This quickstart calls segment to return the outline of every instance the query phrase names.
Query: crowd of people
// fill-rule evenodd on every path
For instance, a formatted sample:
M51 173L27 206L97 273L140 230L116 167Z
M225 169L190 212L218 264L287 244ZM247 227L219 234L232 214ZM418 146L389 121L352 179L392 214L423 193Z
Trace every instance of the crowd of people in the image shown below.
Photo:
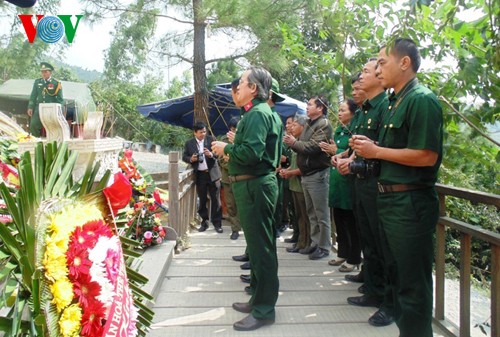
M215 140L206 135L206 125L195 125L194 138L186 143L183 160L193 165L200 204L199 213L202 219L199 231L208 229L207 190L211 199L211 220L217 232L222 233L220 194L221 175L232 230L231 239L237 239L242 228L247 244L245 253L232 259L244 262L251 274L241 276L241 280L250 284L244 290L252 296L248 302L234 303L232 308L249 315L234 324L236 330L254 330L274 322L279 287L276 239L282 232L284 223L290 223L294 234L284 242L291 243L286 252L306 255L311 261L329 257L336 241L336 257L327 261L330 266L338 266L340 272L360 272L346 275L347 281L364 283L357 290L362 294L345 299L352 305L379 308L367 321L374 326L385 326L396 322L402 337L432 337L432 287L433 235L438 218L439 204L434 187L442 157L443 121L439 101L432 91L419 83L416 77L421 60L415 41L401 37L392 44L381 48L378 55L368 60L359 73L352 78L352 97L341 102L334 119L337 125L335 129L327 116L331 111L326 98L321 95L312 96L307 103L307 116L298 115L288 118L284 127L273 105L282 99L277 81L263 68L251 67L232 83L233 101L242 111L241 118L230 121L231 129L223 139Z

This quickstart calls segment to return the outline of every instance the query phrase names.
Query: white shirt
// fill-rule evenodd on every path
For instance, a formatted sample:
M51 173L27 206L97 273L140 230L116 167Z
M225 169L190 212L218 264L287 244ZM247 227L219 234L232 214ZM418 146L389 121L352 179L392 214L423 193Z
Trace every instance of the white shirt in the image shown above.
M208 170L207 159L206 157L205 157L203 162L198 164L198 169L199 171L203 171ZM196 139L197 140L198 148L198 153L203 153L204 151L204 139L200 140Z

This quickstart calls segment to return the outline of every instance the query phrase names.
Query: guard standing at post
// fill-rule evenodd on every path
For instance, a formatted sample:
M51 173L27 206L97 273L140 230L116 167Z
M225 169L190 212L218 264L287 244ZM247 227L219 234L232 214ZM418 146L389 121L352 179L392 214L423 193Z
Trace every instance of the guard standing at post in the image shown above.
M379 159L381 164L378 185L377 205L382 232L382 243L390 282L393 287L395 296L395 316L401 337L432 337L432 317L433 295L432 267L434 255L433 237L439 215L439 201L435 188L439 168L442 160L443 120L442 111L439 101L433 92L419 83L416 76L421 60L419 51L414 41L406 38L397 38L393 45L382 48L378 56L377 76L385 88L394 88L394 92L390 97L388 110L383 116L377 145L365 136L353 136L354 150L364 158Z
M64 104L61 82L53 78L52 75L54 68L51 64L43 61L40 65L41 77L35 80L29 100L27 114L31 117L30 126L30 133L36 137L40 137L43 126L40 119L39 110L39 103L58 103L62 105Z
M270 94L272 78L268 71L259 67L251 67L242 74L238 88L239 101L243 104L243 114L238 126L233 145L218 141L212 143L212 149L219 155L229 155L229 173L243 230L247 244L248 253L251 265L251 281L253 293L248 303L233 303L233 308L237 311L250 314L233 325L235 330L244 331L255 330L265 325L275 323L275 307L279 290L278 267L274 222L274 216L277 200L277 181L275 171L280 161L283 133L282 122L277 114L273 113L266 102Z

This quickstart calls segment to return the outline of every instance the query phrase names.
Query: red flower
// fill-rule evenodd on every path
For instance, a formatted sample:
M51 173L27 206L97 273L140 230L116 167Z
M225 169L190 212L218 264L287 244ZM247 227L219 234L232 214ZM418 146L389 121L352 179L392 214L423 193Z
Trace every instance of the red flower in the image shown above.
M153 193L153 197L156 202L160 204L162 204L161 196L160 195L159 191L155 189Z
M69 268L69 272L70 278L74 279L78 279L82 274L87 275L89 274L92 264L88 257L88 250L80 245L71 246L71 244L66 254L67 258L67 263Z
M81 336L96 337L102 336L103 332L103 325L105 309L102 303L96 300L91 300L86 308L84 308L83 315L81 323L82 325Z
M100 236L111 237L113 234L110 228L105 224L103 220L97 220L88 222L81 227L77 227L74 231L70 239L70 246L74 246L74 249L86 249L93 248Z
M108 200L109 204L114 215L116 215L119 209L124 208L129 202L131 198L132 194L132 187L128 179L121 173L116 173L114 177L114 183L110 186L104 189L103 192Z
M73 290L75 294L83 308L85 313L86 309L92 304L91 302L96 302L96 297L100 295L101 288L97 282L91 281L91 277L87 274L88 275L81 275L78 281L74 282L73 286Z

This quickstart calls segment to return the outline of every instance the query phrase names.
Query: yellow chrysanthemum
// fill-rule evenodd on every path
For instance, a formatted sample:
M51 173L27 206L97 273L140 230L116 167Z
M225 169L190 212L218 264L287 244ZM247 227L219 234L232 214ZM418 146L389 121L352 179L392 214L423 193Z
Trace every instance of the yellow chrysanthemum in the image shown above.
M63 337L70 337L75 336L78 331L79 331L81 327L82 311L78 304L73 304L64 310L59 321L59 325L61 333L62 333Z
M45 275L49 280L54 281L63 278L67 277L68 271L66 256L62 255L56 257L52 257L50 254L46 254L46 259L44 259Z
M64 278L56 280L54 284L50 285L50 290L54 297L52 301L56 306L58 312L60 312L69 305L72 301L74 296L73 292L73 288L72 284L66 276Z
M161 223L161 219L159 217L155 217L154 220L155 224L160 225Z

